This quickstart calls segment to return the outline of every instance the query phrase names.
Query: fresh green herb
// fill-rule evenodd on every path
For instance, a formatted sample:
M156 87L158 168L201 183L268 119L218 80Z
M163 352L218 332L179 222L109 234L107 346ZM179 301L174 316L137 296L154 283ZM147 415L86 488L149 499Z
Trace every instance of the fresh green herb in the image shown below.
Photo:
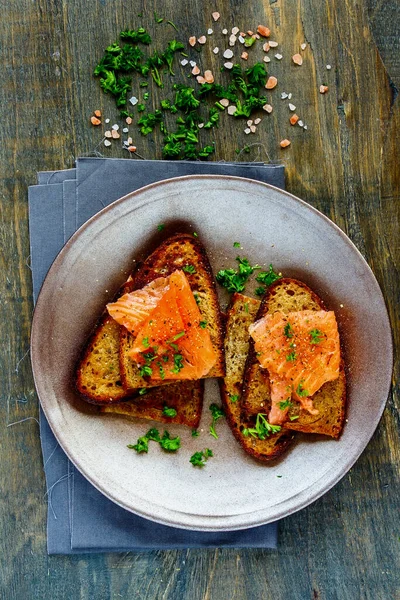
M196 273L196 270L194 266L189 264L188 264L184 266L182 270L187 273L192 274Z
M141 88L149 87L148 86L148 82L142 81L144 82L142 82L139 84Z
M172 338L172 341L176 341L185 335L185 331L181 331Z
M308 391L304 389L301 382L300 382L296 390L296 394L300 397L305 397L309 396L309 395Z
M138 453L148 453L148 438L145 436L138 438L137 443L133 445L131 444L127 445L128 448L133 449Z
M203 451L199 451L194 453L191 457L189 462L194 466L203 467L208 459L208 458L213 456L213 451L208 448L207 448Z
M277 478L282 478L282 475L277 475Z
M172 408L173 407L164 406L162 413L165 416L171 418L175 417L177 414L177 413L176 409Z
M172 342L171 342L168 344L172 347L173 351L174 349L177 353L179 349L178 345Z
M167 48L162 55L162 59L164 63L168 66L169 74L174 75L172 68L172 65L175 53L184 49L184 44L175 40L171 40L168 44Z
M284 410L293 406L293 404L290 400L290 398L288 398L284 401L282 401L278 403L280 410Z
M311 339L310 343L313 344L318 344L323 340L324 334L324 333L317 329L314 329L309 332L311 337Z
M192 437L197 437L201 434L197 431L199 430L193 428L191 433Z
M128 41L134 44L140 43L148 45L152 42L150 35L142 27L135 31L133 30L125 30L120 33L120 39Z
M267 271L262 271L257 275L256 280L261 283L268 287L269 286L274 282L282 277L281 276L281 275L276 273L273 269L272 264L269 265L269 270Z
M147 439L150 440L158 442L160 441L160 436L159 431L155 428L151 428L146 434Z
M239 255L236 259L239 264L239 270L231 269L221 270L218 272L216 277L217 281L231 293L244 291L246 282L256 269L262 268L259 265L251 266L247 258L240 258Z
M197 305L201 304L200 303L200 299L199 296L197 292L193 292L194 297Z
M258 296L263 296L265 294L266 290L266 288L262 286L255 288L255 294Z
M244 305L244 309L246 313L249 313L249 303L245 303Z
M167 23L168 24L172 26L177 32L178 30L176 26L172 21L168 20Z
M148 93L150 92L145 92L143 95L143 99L146 100L148 100L150 94Z
M200 321L199 326L203 329L205 329L207 326L207 321Z
M293 331L292 327L290 323L286 323L286 324L284 327L284 336L288 339L292 338L293 336Z
M183 362L183 356L180 354L174 354L174 367L171 372L175 374L178 374L182 369L184 367Z
M159 110L157 110L153 113L148 113L142 116L138 121L138 126L140 127L140 131L142 135L147 135L153 131L157 124L161 122L162 118L162 112ZM139 105L137 105L137 106L139 111Z
M160 445L165 451L170 452L176 452L181 446L181 441L179 436L174 437L176 438L171 438L169 433L165 430L163 436L160 441Z
M239 399L239 395L234 395L230 394L230 400L232 403L236 403Z
M159 18L154 10L154 19L157 24L159 24L163 22L164 20L164 18Z
M246 37L244 43L245 47L249 48L250 47L255 43L256 39L257 38L250 37Z
M286 361L291 362L295 361L297 359L297 355L295 351L294 351L286 355Z
M142 343L143 347L145 348L149 348L149 339L150 338L147 337L143 338Z
M251 67L245 71L245 74L249 83L256 87L264 87L268 77L268 74L263 63L258 62L252 67Z
M138 103L137 106L137 110L139 113L144 112L146 107L145 106L143 103Z
M291 416L289 417L290 421L293 421L298 419L299 417L299 415L295 416Z
M141 377L151 376L153 372L151 367L150 367L146 365L142 367L141 366L139 373Z
M165 224L160 224L157 226L157 230L160 232L164 230L165 226Z
M256 424L254 428L245 428L242 432L245 437L249 436L258 437L261 441L273 434L277 433L281 430L281 426L277 425L272 425L264 418L268 415L257 413Z
M140 388L139 391L139 395L145 395L147 392L148 391L147 388Z
M240 242L234 242L233 245L234 248L240 248L241 246Z
M193 236L197 238L198 236L199 235L195 232L193 232Z
M157 366L159 367L160 376L162 380L164 380L166 375L165 376L165 371L161 362L157 362Z
M216 439L218 439L218 436L215 429L215 425L218 420L225 416L225 414L221 407L220 407L214 403L209 406L212 416L212 423L209 430L210 434Z

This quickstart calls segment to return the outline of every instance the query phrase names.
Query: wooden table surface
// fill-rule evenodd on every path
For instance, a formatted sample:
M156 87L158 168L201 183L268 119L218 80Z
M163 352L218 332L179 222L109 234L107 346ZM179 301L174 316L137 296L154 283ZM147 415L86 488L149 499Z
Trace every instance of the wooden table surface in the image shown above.
M400 599L399 393L395 385L376 433L358 462L336 487L315 503L280 523L279 550L198 550L48 557L46 553L46 498L37 419L38 407L27 350L33 309L28 234L27 186L34 183L36 170L71 168L75 157L97 150L108 156L125 156L117 143L110 150L101 145L101 133L87 122L94 109L100 108L114 121L118 116L111 98L104 95L90 73L106 45L114 41L122 28L147 24L161 48L174 36L184 41L212 26L222 48L221 27L255 29L259 23L268 23L284 57L280 63L273 57L268 69L278 76L278 88L270 94L275 111L264 119L255 135L245 136L241 122L223 115L223 125L210 134L216 143L216 160L237 158L235 150L251 142L263 144L239 156L247 160L270 157L287 165L287 189L323 212L348 234L371 266L385 296L398 349L399 339L399 283L400 107L396 92L400 85L400 6L397 0L262 0L251 2L220 0L215 2L104 0L93 1L17 0L2 3L1 36L0 143L1 201L1 333L0 538L0 596L2 600L57 599L259 599L289 600L294 599ZM160 139L159 135L134 138L139 152L147 158L160 158ZM289 127L287 103L280 100L281 91L293 92L293 101L309 130ZM206 46L200 60L216 69L223 57L212 54L214 41ZM306 41L303 67L294 67L289 58ZM154 23L153 11L175 22L178 34L168 25ZM279 141L286 136L293 141L289 149L280 150ZM222 16L214 25L210 13L217 8ZM317 92L321 82L330 86L326 96Z

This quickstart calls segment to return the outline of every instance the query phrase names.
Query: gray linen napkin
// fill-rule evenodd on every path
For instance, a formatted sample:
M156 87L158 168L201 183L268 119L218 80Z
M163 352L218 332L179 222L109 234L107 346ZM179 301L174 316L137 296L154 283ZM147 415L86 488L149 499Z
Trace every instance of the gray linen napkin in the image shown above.
M47 530L49 554L60 554L198 547L244 547L277 548L277 523L240 531L221 533L198 532L178 529L154 523L126 511L109 500L94 488L72 465L58 444L41 410L40 416L41 438L49 502ZM62 246L77 228L100 209L127 193L150 183L175 176L204 173L236 175L259 180L284 188L284 167L257 163L203 163L82 158L77 160L77 168L64 171L38 173L39 184L29 189L29 206L32 272L34 293L36 299L45 274Z

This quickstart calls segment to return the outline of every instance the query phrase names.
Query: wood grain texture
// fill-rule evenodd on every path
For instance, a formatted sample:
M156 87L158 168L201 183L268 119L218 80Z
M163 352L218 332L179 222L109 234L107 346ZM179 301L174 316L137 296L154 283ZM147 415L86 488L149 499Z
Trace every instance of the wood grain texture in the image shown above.
M399 348L399 292L400 112L396 86L400 85L398 21L399 11L397 0L267 0L250 3L234 0L221 0L215 5L207 2L115 0L61 2L56 0L2 2L0 113L1 117L0 174L0 267L1 336L0 535L0 599L113 599L270 600L377 600L400 599L399 388L395 384L382 420L366 451L347 476L323 498L281 523L279 551L245 550L196 550L47 558L45 542L46 499L37 423L37 401L27 354L32 308L27 209L27 186L34 183L36 170L72 167L74 157L102 149L100 132L87 125L93 110L98 108L115 120L116 112L110 98L104 95L90 74L97 59L122 28L140 24L136 15L142 10L160 49L176 34L168 24L155 25L152 10L174 21L185 39L212 26L216 32L235 25L246 30L267 22L284 58L280 63L272 57L269 70L278 77L278 88L269 94L274 108L250 141L236 121L222 114L220 128L211 134L217 145L216 159L236 159L235 150L252 141L263 145L240 157L252 160L266 151L272 160L282 160L287 168L287 188L329 216L348 234L368 261L382 288L391 317L395 345ZM293 92L293 102L309 130L290 127L287 104L278 98L281 91ZM138 151L147 158L160 158L160 136L137 137ZM291 64L290 57L304 40L308 43L302 68ZM220 65L209 45L201 52L202 65ZM281 151L278 141L287 136L293 141L291 147ZM214 25L210 16L216 6L223 17ZM322 97L317 90L324 81L330 92ZM124 156L116 144L107 156ZM395 382L400 372L396 361Z

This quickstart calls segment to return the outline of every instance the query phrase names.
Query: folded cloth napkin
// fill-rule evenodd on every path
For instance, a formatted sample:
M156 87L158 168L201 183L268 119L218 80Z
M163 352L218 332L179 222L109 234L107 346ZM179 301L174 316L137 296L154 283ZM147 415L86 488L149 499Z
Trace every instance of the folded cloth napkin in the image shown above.
M152 522L126 511L97 491L76 469L59 446L41 410L40 415L40 429L48 498L47 540L49 554L60 554L199 547L244 547L277 548L277 523L234 532L201 532L178 529ZM215 163L156 161L146 161L119 159L82 158L77 160L75 169L38 173L38 185L29 187L29 214L33 291L35 301L44 278L52 262L64 244L80 225L107 205L124 195L145 185L171 177L195 174L220 174L246 177L284 188L284 166L255 163Z

